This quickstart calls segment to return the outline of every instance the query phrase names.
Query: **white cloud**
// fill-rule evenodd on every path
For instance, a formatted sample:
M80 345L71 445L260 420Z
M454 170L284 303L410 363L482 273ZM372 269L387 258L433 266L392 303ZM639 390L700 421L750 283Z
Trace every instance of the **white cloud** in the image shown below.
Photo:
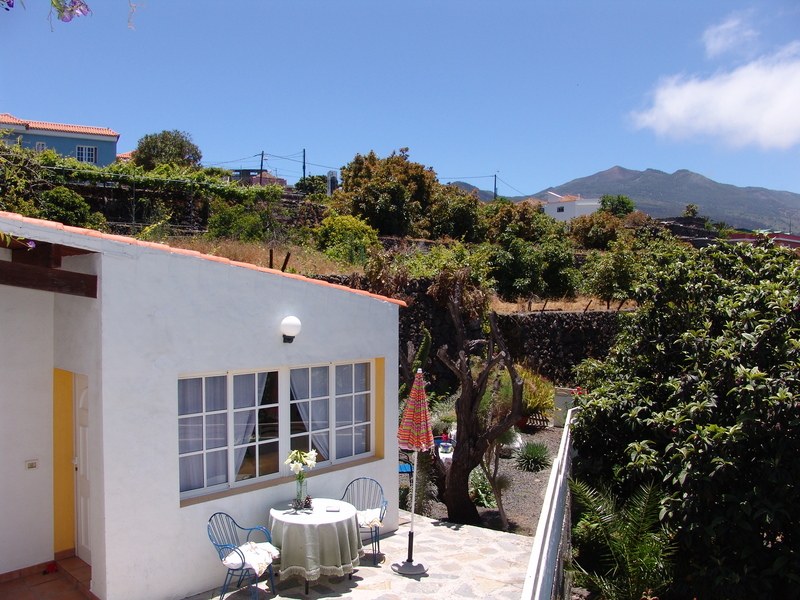
M697 137L717 139L732 147L756 146L765 149L787 149L800 143L800 42L795 42L773 55L760 58L728 72L721 72L708 78L676 76L665 79L655 89L651 108L632 114L634 124L640 129L652 129L657 135L675 139L689 139Z
M713 58L730 51L739 53L747 52L750 45L757 37L757 32L744 23L739 16L731 16L719 25L712 26L704 32L703 37L707 56Z

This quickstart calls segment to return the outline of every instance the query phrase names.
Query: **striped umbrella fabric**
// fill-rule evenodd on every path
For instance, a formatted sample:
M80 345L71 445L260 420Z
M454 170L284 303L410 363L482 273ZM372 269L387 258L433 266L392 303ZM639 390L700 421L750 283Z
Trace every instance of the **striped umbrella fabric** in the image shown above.
M427 451L433 447L434 443L422 373L421 368L416 373L414 381L398 432L398 440L400 448L414 452Z
M398 432L398 444L401 449L413 451L413 476L411 494L411 516L408 546L408 558L402 563L396 563L392 565L393 570L399 574L409 576L417 576L427 572L427 566L413 562L414 510L416 499L417 460L418 452L424 452L434 447L434 443L421 368L417 370L414 381Z

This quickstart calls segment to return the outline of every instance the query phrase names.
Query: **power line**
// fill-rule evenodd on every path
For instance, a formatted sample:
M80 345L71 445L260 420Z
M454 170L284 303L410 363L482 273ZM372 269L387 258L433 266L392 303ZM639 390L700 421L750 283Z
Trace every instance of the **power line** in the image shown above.
M498 177L497 179L516 192L521 195L526 195L525 193L515 188L500 178Z

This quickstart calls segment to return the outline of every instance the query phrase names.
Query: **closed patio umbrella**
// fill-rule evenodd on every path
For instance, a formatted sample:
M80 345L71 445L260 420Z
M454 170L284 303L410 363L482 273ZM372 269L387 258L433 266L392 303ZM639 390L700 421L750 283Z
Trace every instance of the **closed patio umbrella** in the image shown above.
M405 562L392 564L393 571L405 575L418 575L426 573L428 568L421 564L414 564L413 557L414 515L417 472L417 454L431 449L434 444L422 374L422 370L418 369L403 415L398 432L399 448L406 450L413 451L413 472L411 502L411 519L408 546L408 556Z

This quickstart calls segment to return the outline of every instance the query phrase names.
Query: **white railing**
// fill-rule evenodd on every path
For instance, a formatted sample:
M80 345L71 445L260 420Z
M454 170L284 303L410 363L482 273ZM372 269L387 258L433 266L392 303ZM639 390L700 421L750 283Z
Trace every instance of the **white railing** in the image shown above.
M544 501L537 528L522 593L521 600L550 600L558 593L563 584L563 563L564 559L562 545L565 517L568 508L566 504L571 461L571 424L576 408L568 411L558 453L552 466ZM567 540L570 532L566 531Z

